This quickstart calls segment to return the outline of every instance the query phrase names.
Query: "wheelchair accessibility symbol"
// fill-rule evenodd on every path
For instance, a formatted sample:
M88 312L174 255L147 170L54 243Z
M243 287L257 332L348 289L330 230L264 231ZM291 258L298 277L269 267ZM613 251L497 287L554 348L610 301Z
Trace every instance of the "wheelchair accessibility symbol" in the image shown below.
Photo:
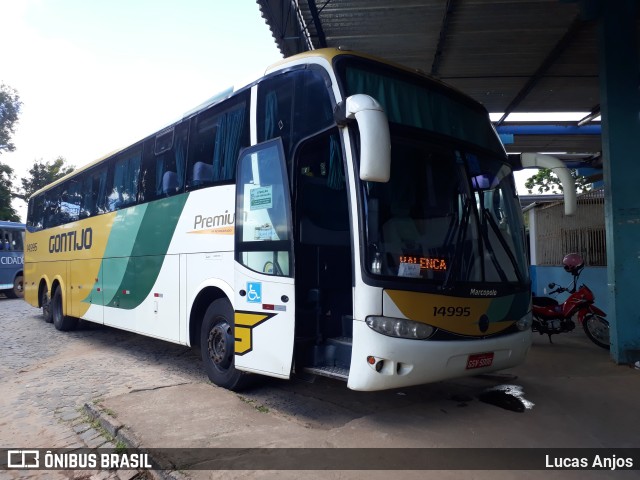
M262 301L261 286L261 282L247 282L247 301L250 303L261 303Z

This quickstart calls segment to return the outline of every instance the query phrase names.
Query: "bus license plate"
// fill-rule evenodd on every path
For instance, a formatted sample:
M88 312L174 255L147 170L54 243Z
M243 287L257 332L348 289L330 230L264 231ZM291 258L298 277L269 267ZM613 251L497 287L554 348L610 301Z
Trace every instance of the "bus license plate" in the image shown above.
M486 367L491 366L493 361L494 356L494 352L488 352L484 353L469 355L467 362L466 369L472 369Z

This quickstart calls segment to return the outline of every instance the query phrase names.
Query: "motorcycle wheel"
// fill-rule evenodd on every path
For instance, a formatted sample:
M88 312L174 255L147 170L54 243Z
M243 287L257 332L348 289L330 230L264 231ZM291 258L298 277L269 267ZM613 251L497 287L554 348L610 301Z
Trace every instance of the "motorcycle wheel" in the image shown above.
M609 326L609 322L598 314L587 314L585 317L582 325L586 335L591 341L600 347L609 350L610 348Z

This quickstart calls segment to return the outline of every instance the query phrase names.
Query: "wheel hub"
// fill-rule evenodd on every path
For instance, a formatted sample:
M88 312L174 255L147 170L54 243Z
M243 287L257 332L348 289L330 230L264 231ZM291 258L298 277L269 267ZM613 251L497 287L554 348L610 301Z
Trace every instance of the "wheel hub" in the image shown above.
M231 356L233 351L232 347L235 340L231 335L231 329L228 323L222 322L214 326L210 331L208 339L208 351L210 357L216 366L225 369L229 367L231 363Z

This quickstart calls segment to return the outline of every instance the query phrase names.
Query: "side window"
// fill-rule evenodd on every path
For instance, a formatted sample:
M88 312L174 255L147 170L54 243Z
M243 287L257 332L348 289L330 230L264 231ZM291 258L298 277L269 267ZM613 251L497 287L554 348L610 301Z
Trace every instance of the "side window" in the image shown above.
M144 143L144 158L141 177L141 194L140 201L145 202L174 195L184 191L184 183L186 163L188 125L186 121L161 132L154 137L147 139Z
M231 181L235 178L237 160L240 150L248 146L250 142L249 135L248 93L200 113L192 121L192 126L189 143L190 147L187 181L189 189L193 189L218 183Z
M10 237L11 249L15 251L20 251L21 253L24 249L24 232L16 230L10 231Z
M44 228L49 228L54 227L60 224L60 202L61 194L60 187L56 187L45 192L44 199Z
M112 161L113 171L112 182L112 186L107 196L107 211L112 211L130 206L136 203L138 190L138 179L140 171L141 157L141 146L138 145L124 152L117 155Z
M62 195L60 207L60 217L61 223L67 223L79 220L82 195L81 189L82 185L81 181L78 177L74 177L61 186L62 191Z
M101 214L106 212L105 204L106 202L107 178L107 168L104 164L102 167L95 168L84 173L80 179L82 196L80 206L79 218L86 218L95 215Z
M312 134L333 124L333 105L325 77L318 70L310 69L305 69L285 73L266 80L260 83L258 93L258 142L278 137L282 138L285 153L288 157L293 149L300 140Z
M300 145L296 153L297 171L296 204L297 210L301 218L301 234L303 243L317 243L330 242L330 238L325 239L321 238L323 232L330 234L326 231L349 231L349 213L342 153L339 136L337 129L333 128L325 133L307 140Z
M291 256L291 211L289 189L284 161L284 154L281 141L277 139L260 144L245 151L239 161L237 182L236 229L236 258L238 262L255 271L280 276L288 276L292 275Z
M43 195L39 195L38 197L33 197L29 200L28 211L28 219L27 226L30 232L35 232L43 229L44 219L44 199Z

